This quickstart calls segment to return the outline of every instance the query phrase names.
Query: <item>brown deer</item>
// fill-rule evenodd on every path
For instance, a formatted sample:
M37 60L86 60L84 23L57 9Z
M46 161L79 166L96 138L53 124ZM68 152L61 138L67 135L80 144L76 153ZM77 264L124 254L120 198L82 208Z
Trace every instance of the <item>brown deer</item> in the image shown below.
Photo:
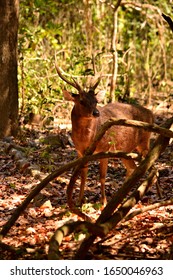
M72 129L72 138L79 157L83 156L87 148L92 142L97 132L102 124L111 118L134 120L137 120L149 123L153 123L153 115L151 111L139 105L132 105L118 102L114 103L110 103L102 107L97 107L97 103L104 97L103 91L96 93L94 92L99 83L100 77L95 83L89 87L89 90L84 90L73 78L73 81L69 80L62 73L61 69L55 64L57 72L60 78L73 87L78 90L78 94L73 94L66 90L62 90L66 100L75 102L71 113ZM119 150L127 153L136 150L143 156L146 156L149 149L150 139L150 132L138 128L121 126L112 126L103 137L98 144L94 153ZM100 159L100 172L101 194L101 202L105 205L106 203L105 188L105 179L107 171L108 159ZM88 167L86 165L81 172L81 181L79 199L79 203L81 203L83 199ZM122 161L127 170L127 177L131 174L136 167L134 160L130 159L122 159Z

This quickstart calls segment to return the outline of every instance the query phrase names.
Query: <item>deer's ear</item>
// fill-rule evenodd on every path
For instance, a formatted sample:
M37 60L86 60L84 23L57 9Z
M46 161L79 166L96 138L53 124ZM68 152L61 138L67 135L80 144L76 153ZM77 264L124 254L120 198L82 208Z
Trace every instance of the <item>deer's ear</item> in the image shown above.
M106 91L105 90L101 90L97 93L96 94L96 98L98 102L99 103L103 101L104 101Z
M69 101L73 101L74 102L75 101L74 94L66 90L62 90L63 92L63 93L65 100Z

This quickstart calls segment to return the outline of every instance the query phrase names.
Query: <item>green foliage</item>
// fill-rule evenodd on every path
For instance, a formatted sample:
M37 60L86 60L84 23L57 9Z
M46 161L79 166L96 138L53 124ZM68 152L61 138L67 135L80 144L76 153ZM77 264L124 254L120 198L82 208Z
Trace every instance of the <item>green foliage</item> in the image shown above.
M113 30L113 5L107 4L107 1L89 1L87 6L87 1L65 0L58 1L52 0L28 0L20 2L19 43L19 69L18 73L20 102L21 113L33 112L48 116L51 115L57 100L62 98L61 88L64 87L64 83L57 77L54 67L54 56L56 51L59 66L69 74L79 76L81 81L85 82L86 75L93 75L92 54L94 55L97 72L101 70L106 74L102 81L101 86L105 88L109 94L110 75L113 69L111 57L112 55L111 43ZM157 90L163 90L163 81L172 79L173 73L171 64L172 46L171 35L168 27L159 14L157 8L166 13L171 14L171 1L151 0L149 1L144 1L141 7L136 6L136 1L130 5L123 4L118 11L118 36L117 41L118 63L118 75L115 93L117 97L123 97L127 92L131 98L137 93L139 98L140 92L149 92L149 83L151 88L157 85Z

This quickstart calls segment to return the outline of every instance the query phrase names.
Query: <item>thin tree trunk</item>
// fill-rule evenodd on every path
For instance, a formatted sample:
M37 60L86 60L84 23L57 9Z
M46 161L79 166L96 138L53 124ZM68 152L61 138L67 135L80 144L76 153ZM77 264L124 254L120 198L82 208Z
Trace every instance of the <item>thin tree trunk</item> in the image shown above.
M93 47L93 30L92 30L93 28L92 17L91 2L88 0L83 0L83 1L85 8L85 29L86 35L87 47L86 52L87 50L87 55L88 57L92 57Z
M121 0L118 0L116 6L114 8L114 12L113 27L112 44L112 53L113 63L112 76L110 86L110 101L113 102L115 101L115 91L117 78L118 68L118 59L117 46L116 48L117 42L117 32L118 14L118 7L120 6L121 2Z
M113 102L115 101L115 92L116 84L118 69L118 56L116 47L117 41L117 11L115 11L114 14L114 28L112 40L112 49L113 55L112 53L113 62L113 66L111 82L110 89L110 101Z

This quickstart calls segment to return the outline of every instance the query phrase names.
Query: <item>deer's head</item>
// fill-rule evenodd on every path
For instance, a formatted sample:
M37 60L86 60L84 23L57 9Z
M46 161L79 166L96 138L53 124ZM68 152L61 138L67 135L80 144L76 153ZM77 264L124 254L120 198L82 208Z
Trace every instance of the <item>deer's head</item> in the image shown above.
M68 79L63 75L61 70L57 64L55 64L56 69L59 76L59 77L78 91L78 95L70 92L66 90L63 90L64 98L69 101L73 101L75 105L75 112L76 112L78 116L82 116L85 118L96 118L100 116L99 110L97 108L97 103L102 101L104 97L105 93L104 91L99 91L98 93L94 93L99 83L101 78L99 77L93 80L91 84L88 89L89 90L84 90L74 78L71 80Z

